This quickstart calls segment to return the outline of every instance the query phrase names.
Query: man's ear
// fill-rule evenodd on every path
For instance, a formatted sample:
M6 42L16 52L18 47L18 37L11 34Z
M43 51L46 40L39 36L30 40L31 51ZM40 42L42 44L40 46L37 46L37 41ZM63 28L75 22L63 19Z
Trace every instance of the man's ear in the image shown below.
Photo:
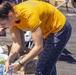
M14 16L13 12L9 12L8 16L11 18Z

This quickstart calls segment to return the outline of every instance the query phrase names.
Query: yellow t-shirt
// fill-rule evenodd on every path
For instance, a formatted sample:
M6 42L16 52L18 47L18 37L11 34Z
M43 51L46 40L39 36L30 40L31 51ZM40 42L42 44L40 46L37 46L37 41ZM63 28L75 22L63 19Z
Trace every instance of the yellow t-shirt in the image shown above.
M50 4L46 3L47 2L37 1L27 1L23 2L15 6L14 7L15 11L17 12L20 17L20 21L21 20L19 24L15 23L14 22L14 26L15 26L21 29L21 30L28 29L32 31L34 31L39 25L41 27L43 36L45 38L51 33L55 33L62 29L66 21L66 19L64 15L56 8Z
M41 0L26 0L29 1L43 1Z

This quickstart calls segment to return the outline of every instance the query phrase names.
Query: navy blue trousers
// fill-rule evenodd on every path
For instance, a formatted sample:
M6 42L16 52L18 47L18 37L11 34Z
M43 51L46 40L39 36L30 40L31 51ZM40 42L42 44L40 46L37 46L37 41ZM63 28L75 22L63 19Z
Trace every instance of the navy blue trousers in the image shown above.
M57 75L56 72L56 64L58 60L61 55L61 54L63 51L71 35L71 33L72 29L70 24L68 20L67 20L64 27L58 32L54 34L50 34L45 40L44 38L44 46L43 50L39 55L39 57L36 69L35 74L36 75Z

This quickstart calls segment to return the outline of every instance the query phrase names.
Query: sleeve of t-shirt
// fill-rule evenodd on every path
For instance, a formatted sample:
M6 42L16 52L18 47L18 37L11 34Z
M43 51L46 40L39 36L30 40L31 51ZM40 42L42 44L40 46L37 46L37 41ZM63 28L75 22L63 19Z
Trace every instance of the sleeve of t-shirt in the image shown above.
M38 14L33 13L33 14L30 15L28 21L28 25L30 30L33 31L41 24L41 21Z

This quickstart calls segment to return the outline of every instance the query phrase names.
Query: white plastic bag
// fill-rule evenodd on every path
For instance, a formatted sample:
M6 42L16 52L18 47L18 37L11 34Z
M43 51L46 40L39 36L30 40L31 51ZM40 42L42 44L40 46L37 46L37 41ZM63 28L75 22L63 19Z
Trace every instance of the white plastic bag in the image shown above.
M31 31L26 31L26 33L24 35L25 42L27 42L31 41L32 38Z

